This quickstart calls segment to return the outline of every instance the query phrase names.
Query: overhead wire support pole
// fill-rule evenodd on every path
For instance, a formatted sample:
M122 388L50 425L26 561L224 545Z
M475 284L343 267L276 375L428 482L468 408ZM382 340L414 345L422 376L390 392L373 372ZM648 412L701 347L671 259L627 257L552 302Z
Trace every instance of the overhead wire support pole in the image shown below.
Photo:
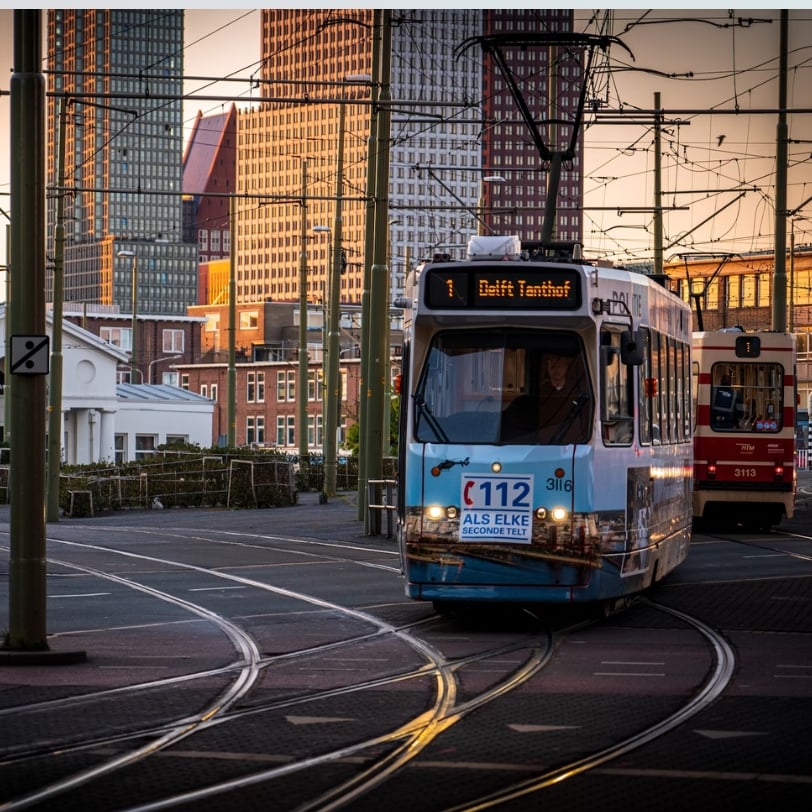
M776 137L776 177L775 228L775 270L773 280L773 297L772 330L780 332L786 331L787 319L786 239L787 223L786 197L787 193L787 164L788 138L786 104L787 88L788 10L782 9L780 15L779 110Z
M17 659L39 664L60 664L85 660L85 652L51 652L47 638L45 484L45 433L42 419L45 409L46 374L17 372L11 391L14 444L11 453L10 503L9 601L8 628L0 644L5 662L12 663ZM42 338L45 334L44 284L45 280L45 115L44 76L40 73L42 41L41 10L14 10L14 71L11 77L11 193L12 197L11 248L14 298L9 316L11 336Z
M337 433L339 422L340 393L341 389L339 357L340 295L340 281L342 266L343 183L344 139L346 104L342 103L339 110L335 214L332 238L333 238L332 260L330 267L327 302L329 316L327 338L327 363L325 387L324 450L324 478L323 497L334 497L336 493L337 463Z
M300 205L300 239L299 276L299 351L298 365L299 391L297 400L298 410L298 420L299 462L301 466L308 455L307 397L308 387L308 357L307 340L308 318L307 273L306 243L307 239L307 203L306 194L307 172L307 159L301 159L301 189L302 197Z
M655 116L654 135L654 230L653 238L654 242L654 274L660 277L663 273L663 222L662 199L662 168L661 145L661 115ZM654 108L660 110L660 92L654 92Z
M367 472L368 422L370 338L370 292L375 236L376 203L375 199L378 155L378 120L380 113L379 100L382 27L382 10L374 10L372 53L372 72L370 120L368 142L363 285L361 300L361 328L360 343L361 349L359 393L359 441L358 464L358 519L367 522L368 507Z
M57 183L60 190L57 194L57 203L54 236L54 258L51 354L49 380L46 520L50 522L59 521L62 418L63 354L62 350L64 279L64 189L66 134L66 112L70 101L62 98L59 105L58 151L57 160Z
M236 247L237 243L236 234L236 199L233 194L230 198L229 218L230 222L229 293L228 308L228 357L227 380L227 448L236 448L236 370L235 357L236 335Z
M384 432L388 435L388 426L384 427L385 410L383 401L389 372L389 279L387 262L388 240L388 223L390 127L391 115L388 105L390 97L391 49L391 10L382 10L380 77L379 99L381 106L378 116L377 138L379 151L376 166L375 199L375 230L373 260L370 277L370 329L368 343L369 354L366 447L363 451L366 459L365 475L367 483L382 480L384 448ZM370 535L380 534L380 514L376 510L374 518L367 509L365 517L365 532ZM378 494L371 494L372 504L380 504Z

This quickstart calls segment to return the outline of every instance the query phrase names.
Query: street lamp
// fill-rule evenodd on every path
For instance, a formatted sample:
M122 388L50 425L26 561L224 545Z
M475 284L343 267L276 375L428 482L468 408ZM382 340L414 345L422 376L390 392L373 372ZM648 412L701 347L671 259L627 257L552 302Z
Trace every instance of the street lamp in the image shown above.
M131 383L132 383L137 369L136 362L137 332L137 304L138 300L137 293L138 278L137 261L137 256L135 252L130 250L121 250L116 254L119 257L132 259L131 270L131 276L132 280L131 285L132 318L131 335Z
M175 354L168 356L162 357L149 362L148 367L148 380L149 384L153 384L153 366L158 363L163 361L175 359L183 357L179 354Z

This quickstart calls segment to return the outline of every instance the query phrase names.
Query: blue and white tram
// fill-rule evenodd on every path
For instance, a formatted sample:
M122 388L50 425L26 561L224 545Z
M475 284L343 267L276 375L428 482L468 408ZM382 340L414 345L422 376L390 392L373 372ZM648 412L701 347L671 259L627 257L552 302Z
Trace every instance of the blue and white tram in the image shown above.
M470 249L467 260L428 262L414 271L405 299L398 507L398 533L408 596L446 609L456 602L506 602L539 603L600 602L604 607L643 590L677 566L688 554L692 517L691 313L684 302L646 275L564 259L522 260L517 238L507 259L494 259L485 237L471 242L485 248L486 260Z

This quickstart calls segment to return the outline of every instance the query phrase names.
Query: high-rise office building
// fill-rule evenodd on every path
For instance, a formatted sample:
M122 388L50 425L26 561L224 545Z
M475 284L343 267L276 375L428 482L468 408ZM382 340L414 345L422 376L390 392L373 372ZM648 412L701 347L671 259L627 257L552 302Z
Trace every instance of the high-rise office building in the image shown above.
M342 195L342 247L347 262L341 278L341 302L360 303L363 283L366 178L370 112L368 84L357 81L372 70L373 11L324 9L287 10L267 9L262 11L261 96L278 100L239 114L238 136L237 293L237 301L297 301L301 250L306 251L308 302L323 303L331 258L337 189ZM462 257L469 238L479 233L518 233L524 239L539 239L548 178L510 91L476 38L487 32L572 31L572 10L530 11L435 10L428 9L392 11L388 245L392 297L399 295L409 265L439 252ZM539 118L561 117L577 103L581 73L577 52L555 57L550 49L506 48L533 114ZM557 219L556 239L580 239L580 216L570 209L581 205L580 140L577 157L564 169L559 196L569 211ZM337 185L340 105L345 104L341 185ZM549 79L549 64L555 65L555 80Z
M539 240L542 235L548 191L553 176L554 216L550 233L554 241L582 242L583 176L582 172L583 132L577 120L578 101L584 79L583 48L563 38L561 44L556 44L556 36L572 33L574 12L570 9L537 10L533 9L510 10L488 9L483 12L483 34L494 41L505 40L500 47L502 60L533 118L534 135L520 113L506 76L489 49L483 55L483 79L482 106L484 122L482 137L483 166L486 176L501 178L500 183L484 183L484 210L488 231L517 234L525 241ZM574 144L573 157L562 161L560 173L550 172L550 161L540 154L537 138L549 153L567 153Z
M126 313L135 305L139 314L185 314L187 305L197 302L197 245L182 240L182 124L183 10L131 9L48 10L47 72L49 85L47 142L48 196L48 255L53 258L57 194L64 197L64 300L117 305ZM58 177L58 149L64 148L64 177ZM48 296L53 294L52 268L47 276Z

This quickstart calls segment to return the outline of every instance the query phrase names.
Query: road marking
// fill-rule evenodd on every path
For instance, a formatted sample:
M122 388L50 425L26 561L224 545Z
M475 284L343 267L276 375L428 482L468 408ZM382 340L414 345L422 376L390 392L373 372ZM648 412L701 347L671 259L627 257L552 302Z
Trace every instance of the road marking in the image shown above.
M109 596L113 593L107 592L101 592L97 593L86 593L64 594L59 595L49 594L47 599L72 598L83 598L88 597Z
M712 771L684 770L666 770L618 768L600 768L593 771L597 774L645 777L659 777L705 779L736 781L781 783L792 784L812 784L812 776L785 774L776 774Z
M189 591L192 592L215 591L236 590L241 590L247 587L239 585L237 586L222 586L203 588L190 588Z
M743 737L768 735L767 732L757 731L740 731L710 730L698 730L693 731L701 736L712 739L725 739Z
M508 727L516 732L522 733L541 732L550 732L564 730L571 730L580 729L580 726L556 725L513 724L508 724Z
M779 664L775 664L777 669L796 669L800 672L809 672L807 673L775 673L772 677L777 678L804 679L812 679L812 665Z
M289 722L294 725L302 725L321 724L343 722L355 722L354 718L336 717L302 716L291 715L283 717Z

